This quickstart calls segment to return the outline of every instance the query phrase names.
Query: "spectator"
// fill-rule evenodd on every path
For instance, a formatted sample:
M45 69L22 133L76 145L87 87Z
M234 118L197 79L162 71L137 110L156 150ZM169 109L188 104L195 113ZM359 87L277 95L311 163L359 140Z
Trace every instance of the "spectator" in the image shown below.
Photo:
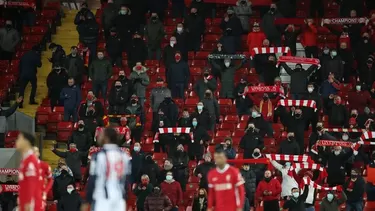
M130 102L130 104L126 107L125 112L125 114L130 115L132 116L126 119L128 119L128 125L131 130L132 138L133 138L138 142L140 141L141 135L141 126L143 125L144 121L144 113L143 108L139 101L139 99L137 96L133 95L132 96Z
M374 71L375 73L374 57L372 56L368 56L367 60L364 65L359 66L358 73L359 71L359 80L365 84L368 88L372 87L372 85L375 80L375 76Z
M148 0L148 6L150 13L154 13L159 17L162 22L164 21L165 10L167 9L168 5L168 1L166 0L158 0L156 1Z
M296 185L291 191L291 197L284 203L283 208L284 209L288 209L288 211L298 211L305 210L305 202L309 192L309 186L305 184L303 192L300 196L300 190L299 190Z
M196 118L193 118L191 123L192 127L191 126L191 131L193 134L194 139L194 143L192 143L190 144L188 152L189 152L190 160L193 160L196 159L198 163L202 158L205 148L206 144L207 146L211 138L205 129L199 125L199 123Z
M353 54L351 50L347 48L347 44L346 42L342 42L341 44L340 42L340 48L338 51L338 55L342 58L344 67L343 76L343 81L345 82L349 82L349 78L352 74L353 76L353 71L354 59Z
M217 43L217 47L213 50L211 54L220 54L224 55L229 53L224 49L224 48L222 40L218 40L220 41ZM220 70L223 67L220 67L220 69L215 69L217 68L211 67L213 76L217 79L217 78L221 79L221 74ZM219 66L224 66L224 62L223 61L225 60L221 59L220 58Z
M297 155L301 154L301 151L304 151L304 148L301 150L298 143L296 141L295 136L293 132L289 132L287 136L287 140L282 141L280 145L279 154L292 155ZM290 188L287 188L287 190L290 190Z
M233 142L231 137L227 137L224 139L224 143L223 141L222 146L225 152L227 158L230 159L235 159L236 155L236 150L237 149L233 148Z
M139 62L143 63L146 61L148 54L147 47L145 42L142 37L140 33L136 32L135 32L129 49L127 53L128 53L128 66L130 67L134 67L138 61Z
M86 99L86 101L81 104L79 110L79 119L82 119L87 127L88 130L93 134L94 134L97 126L103 125L104 108L102 103L98 100L97 99L92 91L88 91Z
M172 141L174 141L174 136L171 134L165 133L163 134L159 134L159 140L155 141L154 142L154 151L156 152L160 152L161 149L164 152L166 152L166 147L165 149L166 144ZM164 115L161 110L157 113L159 114L157 119L153 120L154 126L157 128L153 131L155 131L155 133L160 131L158 130L161 128L167 128L171 126L168 119Z
M186 109L184 109L182 115L183 116L179 119L178 124L179 127L190 127L192 124L192 119L190 115L188 110Z
M76 84L81 85L83 81L83 74L85 70L84 62L82 58L78 55L78 49L76 46L72 46L71 49L71 53L66 57L64 66L67 71L68 76L74 78Z
M317 68L317 65L312 65L306 70L303 69L301 64L296 64L295 68L293 71L286 63L282 62L281 65L285 70L291 77L290 90L290 92L295 100L299 100L302 96L301 95L305 93L306 93L306 89L308 81L307 79L310 74Z
M114 0L108 0L106 7L104 7L103 12L101 16L101 22L103 27L105 38L106 39L108 38L110 34L110 30L112 27L119 10L119 6L114 3Z
M363 210L363 206L364 202L363 201L363 197L365 190L365 182L362 176L360 176L359 170L355 169L351 169L351 175L350 179L347 180L344 185L344 192L345 192L347 196L346 207L347 210Z
M185 28L186 30L189 34L189 46L188 50L191 51L199 51L201 43L201 38L205 30L205 22L204 17L203 17L197 12L202 12L197 10L197 8L193 5L191 5L190 14L185 17L184 22Z
M59 97L62 102L63 100L64 110L64 121L69 121L71 116L74 122L77 122L78 120L77 112L80 104L81 102L81 93L80 88L76 85L74 79L69 77L68 82L68 86L62 89Z
M255 68L257 74L263 76L264 72L270 71L267 69L271 67L271 64L274 71L275 70L276 62L276 55L273 53L267 53L265 54L259 54L255 55L252 61L254 61L251 63L251 67ZM262 42L262 46L260 47L266 47L264 48L270 47L270 42L268 39L264 39ZM268 81L267 79L266 83L272 83L272 81ZM275 71L271 72L274 73L274 72ZM269 75L274 75L272 74L271 74Z
M320 205L320 210L323 211L339 210L342 203L343 204L347 199L347 197L344 191L341 192L341 197L339 198L336 197L333 191L330 191L325 198L324 197Z
M177 49L181 52L182 58L185 62L186 61L188 60L188 50L189 34L184 27L183 23L178 23L176 29L176 30L173 34L173 35L176 39L176 45Z
M130 97L128 91L128 90L123 88L122 85L121 81L117 80L112 88L111 88L108 100L109 104L109 109L108 113L111 114L124 114L125 112L125 107Z
M164 27L162 21L160 21L157 13L152 13L151 16L149 23L146 25L145 30L145 38L147 39L148 51L148 59L153 59L160 60L161 56L161 44L165 34L164 29Z
M251 169L255 172L256 176L257 185L263 179L265 170L266 170L266 165L264 164L259 164L255 163L250 165L250 169ZM252 157L254 159L258 159L262 157L262 155L260 149L257 148L253 150Z
M66 159L67 166L72 170L74 178L76 181L80 181L82 177L80 169L81 165L81 157L85 155L83 154L86 152L81 152L76 148L76 144L74 143L70 143L69 146L69 151L63 152L56 150L55 147L52 148L52 152L58 156L62 158Z
M287 46L289 47L292 55L295 56L297 52L296 47L297 39L301 32L301 30L296 29L294 25L293 24L289 24L285 29L283 33L286 45Z
M62 195L60 200L58 202L58 210L61 211L79 211L81 207L82 201L82 199L80 195L75 189L73 184L69 184L66 188L66 193Z
M95 95L95 96L99 96L99 91L100 91L103 98L106 99L107 87L108 81L112 76L112 66L109 60L105 58L104 57L104 53L100 51L97 54L97 59L93 60L94 61L90 64L89 71L89 80L92 80L93 84L93 91Z
M166 179L162 182L160 186L162 191L168 196L171 201L172 205L172 209L170 210L177 211L179 206L182 201L183 197L183 195L179 182L178 182L173 179L173 175L172 172L168 172L166 175Z
M246 125L249 125L251 121L252 122L253 122L255 126L259 131L260 136L263 137L264 137L266 133L268 137L273 137L273 130L270 122L265 121L265 120L261 113L260 114L257 108L253 108L251 112L251 119L250 117Z
M164 163L162 167L162 170L159 175L159 180L161 184L161 181L164 181L168 172L172 172L172 173L176 178L177 174L178 174L177 169L174 165L173 160L170 158L168 158L164 160Z
M122 85L122 89L127 93L126 96L128 97L126 101L128 102L130 98L130 97L133 93L133 86L132 81L125 76L125 72L124 70L120 70L119 73L117 80L118 81L120 81Z
M183 16L185 12L186 7L185 6L185 2L182 0L174 0L170 3L172 3L172 17L175 18L179 18L183 17Z
M167 96L171 97L171 90L166 87L164 82L162 78L158 77L160 78L157 78L156 83L157 86L151 90L151 94L150 97L151 97L150 101L151 107L154 113L154 119L159 109L159 105L164 101Z
M171 96L167 94L164 99L160 104L159 107L159 111L162 111L166 117L167 118L168 118L170 125L174 126L177 124L179 112L178 114L178 107L175 102L171 97Z
M234 11L236 15L240 20L241 21L242 29L244 33L248 33L250 28L249 25L249 19L252 14L252 10L251 5L252 5L251 1L245 0L238 0L235 7L233 7Z
M200 100L203 100L206 90L210 90L212 92L216 91L217 86L217 82L215 78L211 75L208 69L206 69L203 73L203 77L198 79L194 84L194 89Z
M125 5L121 5L120 10L117 16L115 17L114 24L115 27L122 44L122 50L124 51L128 51L130 46L130 42L133 34L136 29L135 22L130 9Z
M322 64L322 66L320 70L322 75L320 76L323 78L327 78L328 75L332 73L334 74L335 78L339 81L341 81L343 77L344 69L343 61L342 61L341 57L337 55L337 51L335 50L331 50L330 54L330 58Z
M147 72L148 68L144 67L141 62L137 62L135 67L132 68L133 71L131 73L129 79L132 81L133 85L134 93L138 98L141 106L143 106L145 101L146 93L146 87L150 84L150 80L148 75Z
M349 109L357 109L357 110L362 112L363 111L365 107L369 107L371 104L371 97L369 93L364 86L358 83L355 87L355 92L350 92L348 93L348 97Z
M358 67L362 68L360 67L366 66L366 65L369 55L373 54L375 52L375 48L374 43L370 42L370 37L369 33L365 32L366 33L363 33L361 38L362 38L357 44L354 49L354 55L355 59L358 63ZM360 81L366 81L362 79L367 79L364 77L360 79L362 80Z
M41 55L40 50L38 46L34 46L31 50L27 52L22 56L20 60L19 66L20 74L19 72L20 90L19 95L20 97L24 97L24 92L29 82L31 83L31 91L29 99L29 104L34 105L38 104L35 100L36 91L37 87L37 77L36 79L37 72L37 68L39 68L42 66L41 59ZM23 109L23 103L22 103L18 106Z
M245 134L241 139L239 146L244 152L243 158L246 159L252 158L252 154L255 149L263 149L264 145L263 138L259 133L259 129L256 129L254 123L250 122L248 125L248 126L245 131Z
M248 84L247 82L247 78L246 77L242 77L237 85L234 90L236 109L237 113L239 116L246 115L250 115L250 108L254 107L253 106L253 101L249 98L248 94L245 94L245 90Z
M85 2L83 2L80 6L80 10L78 12L75 17L74 23L75 25L79 25L83 23L87 18L89 16L95 17L94 16L94 15L90 10L88 7L88 4Z
M201 187L198 191L198 195L195 197L194 198L192 207L192 211L206 211L207 209L207 193L206 189L202 188Z
M184 150L184 146L181 144L180 143L177 147L177 151L175 151L172 155L171 150L170 150L169 154L173 161L173 165L175 169L175 172L174 177L180 184L183 191L185 191L186 186L188 177L189 176L188 171L189 171L188 167L189 157L187 152L185 151ZM171 146L170 149L172 148Z
M271 171L267 169L264 173L264 180L260 181L257 187L256 194L256 198L261 201L263 201L264 210L274 211L279 210L280 210L279 205L279 200L281 192L281 186L278 180L273 178L271 178Z
M151 184L150 183L149 177L146 175L142 175L141 179L141 183L136 186L133 190L134 194L137 196L137 200L136 204L137 206L137 210L142 211L144 211L144 206L146 198L151 194L153 189L153 185Z
M316 131L312 131L312 132L309 137L309 149L311 149L313 145L315 145L318 140L336 140L336 138L327 132L325 130L322 122L318 122L316 126ZM309 153L311 154L311 158L313 159L315 163L325 164L326 162L322 156L317 155L313 153ZM322 147L318 147L318 150L322 150Z
M184 91L188 86L188 85L190 78L190 71L188 63L182 60L181 59L181 53L177 52L174 57L176 61L169 65L167 76L167 82L169 87L172 92L172 97L175 98L184 98Z
M208 173L211 169L215 168L215 164L212 162L212 158L210 153L208 151L207 153L203 155L204 162L198 165L194 171L194 175L200 178L199 185L200 188L208 189L208 184L207 177Z
M67 171L69 176L73 177L73 175L72 171L66 164L66 162L64 158L59 158L57 167L54 169L52 174L54 179L57 179L55 178L61 175L63 170Z
M92 137L90 132L85 128L85 125L83 120L79 120L78 123L78 127L76 131L75 129L69 139L68 144L75 144L77 148L78 151L82 153L81 160L82 163L85 167L87 164L87 159L89 150L93 143L93 137Z
M226 58L224 60L224 67L220 65L214 60L210 60L211 65L212 63L213 68L220 70L221 74L221 82L222 86L220 92L220 98L234 98L233 92L234 90L234 77L235 73L238 69L242 67L246 60L244 58L240 64L236 65L235 66L231 60L232 59Z
M106 51L109 57L110 63L111 61L112 66L116 65L118 67L122 67L122 42L118 35L117 36L117 32L115 28L112 28L110 31L108 38L106 40L106 46L105 44Z
M237 51L241 49L241 36L243 33L242 22L240 18L235 14L235 10L231 7L228 7L227 12L220 25L222 31L227 31L225 30L231 29L231 34L230 32L229 36L233 36L234 41L235 51Z
M82 43L86 46L87 46L90 52L89 59L90 62L93 61L93 56L96 55L97 49L97 44L99 33L99 26L97 22L96 21L95 16L89 15L88 15L86 20L81 24L78 25L77 28L79 35L79 41Z
M46 83L48 88L48 93L50 101L51 110L53 110L55 106L59 106L63 104L62 103L60 98L60 94L63 88L67 85L68 77L66 70L64 69L60 66L55 66L49 74L48 74Z
M277 7L275 3L270 4L270 9L268 13L264 14L263 18L262 16L261 27L262 29L266 35L268 40L273 44L276 46L280 46L281 44L281 38L282 26L274 24L274 20L277 18L281 18L283 17L281 13L277 10Z
M303 99L308 100L312 100L316 102L316 107L317 111L321 111L322 105L321 98L318 93L314 91L315 88L313 83L309 83L307 87L307 92ZM318 112L314 112L316 111L312 108L311 108L305 107L307 108L303 108L303 113L307 120L305 130L307 127L308 129L311 122L312 130L315 131L316 131L316 125L318 121Z
M67 166L61 166L61 174L55 177L53 186L52 191L53 189L53 198L55 202L61 201L63 194L64 196L67 191L67 187L72 184L74 184L74 178L68 173Z
M254 23L252 29L251 33L250 31L247 37L247 43L250 54L251 53L253 48L260 47L262 47L263 43L263 39L264 41L266 39L266 35L260 30L259 23L255 22Z
M328 152L322 155L327 161L327 165L330 166L327 170L328 175L327 179L327 183L332 187L338 185L343 185L345 182L345 168L344 170L345 165L348 160L353 154L353 150L348 151L350 152L344 153L343 154L342 149L340 146L336 146L333 148L333 152Z
M265 85L271 86L275 84L274 83L275 78L280 76L280 70L276 63L276 58L274 54L269 54L267 62L264 62L262 70L264 67L264 71L260 71L260 77L262 77L264 81Z
M286 162L284 163L286 164L282 165L278 162L274 160L271 160L271 163L276 170L280 171L282 176L281 193L281 197L285 199L286 199L289 197L293 197L293 189L299 186L298 185L298 184L294 177L290 175L291 162Z
M204 106L208 111L210 117L209 117L211 122L210 127L212 131L216 128L215 127L216 123L218 123L220 115L220 108L217 100L214 96L210 89L206 90L204 100L203 98L202 102Z
M132 10L132 17L135 22L134 25L135 29L143 31L145 26L146 20L146 14L148 13L148 9L149 9L147 6L148 0L143 0L139 1L134 1L130 2L129 6Z
M259 107L259 112L264 116L266 120L271 122L273 118L273 112L274 108L273 107L272 102L267 93L264 93L263 96L262 100L260 100Z
M133 151L131 152L132 158L132 162L131 160L132 166L132 182L134 183L139 182L140 175L141 177L141 171L145 162L145 154L141 149L141 145L139 142L135 142L137 143L134 143ZM150 182L148 176L146 175L142 175L143 176L147 176L147 180L148 184ZM145 181L146 180L141 180L141 182ZM142 204L143 206L143 203Z
M323 82L320 88L320 92L323 99L323 104L325 111L325 113L327 113L329 106L334 97L340 89L340 83L339 81L335 79L335 75L331 73L330 75L329 73L328 79Z
M14 28L13 29L12 21L10 20L6 20L5 23L5 27L1 28L0 29L0 50L1 56L0 58L3 60L11 60L14 54L16 46L19 44L20 38L18 31Z
M152 155L149 154L145 156L145 161L141 169L140 175L148 175L150 182L154 187L158 184L158 180L160 173L160 169L159 167L152 158Z
M49 50L53 51L52 52L52 57L48 59L52 64L52 66L58 66L64 64L66 56L65 52L62 46L54 43L51 43L49 46Z
M238 42L238 41L237 37L232 35L232 33L233 33L231 28L227 28L227 29L223 31L223 34L219 41L223 46L226 51L227 54L235 54L237 50L237 46L236 42Z
M200 125L202 127L207 130L211 130L212 129L210 115L208 109L204 107L203 102L198 102L197 107L195 111L192 116L192 118L196 118Z
M198 16L199 15L204 18L212 17L211 10L213 9L212 5L216 6L215 5L210 3L207 3L201 0L193 0L191 3L190 8L196 8L198 12Z
M334 99L334 103L330 108L328 115L329 123L331 127L345 127L348 123L349 117L347 108L343 104L340 96L335 96Z
M170 37L169 45L165 46L163 50L163 61L166 68L166 76L168 76L168 72L171 65L171 64L175 63L175 56L178 51L179 53L179 50L176 44L177 44L176 37L172 36L173 37Z
M246 163L245 162L242 166L242 169L241 167L240 172L245 182L245 185L246 197L249 201L249 204L254 201L255 194L256 190L256 176L254 170L250 169L250 165Z
M144 205L144 211L169 211L172 209L172 205L171 201L168 197L168 196L161 192L160 188L158 187L154 187L152 193L146 197Z
M312 58L310 57L317 58L318 58L318 51L317 42L318 44L317 37L317 33L318 33L316 25L314 23L314 19L307 19L307 23L302 28L302 32L301 41L305 47L305 53L307 58Z

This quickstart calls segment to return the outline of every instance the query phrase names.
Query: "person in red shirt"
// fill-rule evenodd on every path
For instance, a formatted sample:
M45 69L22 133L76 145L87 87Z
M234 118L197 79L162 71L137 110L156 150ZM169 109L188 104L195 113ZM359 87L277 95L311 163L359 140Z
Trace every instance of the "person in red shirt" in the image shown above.
M43 201L45 206L47 202L47 195L48 193L51 189L53 185L53 178L51 168L48 163L43 161L39 159L40 173L42 178L43 192ZM39 149L38 147L33 147L34 153L37 158L40 158L40 154Z
M33 146L35 142L35 139L33 135L23 132L18 135L16 142L16 148L22 155L23 159L20 166L19 175L19 211L40 211L44 210L42 199L42 190L43 188L41 184L40 166L37 158L34 154L33 150Z
M183 194L180 183L174 180L173 177L173 173L169 171L169 172L166 173L166 180L161 183L160 187L163 193L168 196L171 201L172 205L172 211L178 210L179 203L180 204L183 200Z
M264 32L260 31L260 28L259 23L255 22L253 25L252 32L249 33L247 37L247 42L249 53L251 54L253 48L260 47L262 47L263 41L264 40L266 39L266 34L265 36Z
M310 57L316 58L318 57L317 36L317 32L318 34L317 28L314 24L313 19L307 19L307 23L306 25L302 27L302 31L301 42L305 47L305 53L307 58L312 58Z
M348 93L348 97L349 109L357 109L357 110L361 115L364 111L365 106L366 107L370 107L371 103L371 96L369 92L365 89L362 89L362 84L358 83L355 87L355 92L350 92Z
M279 206L279 202L281 191L281 187L280 182L276 179L271 177L272 175L271 171L267 170L264 174L264 180L260 181L257 187L256 193L256 197L259 201L263 201L264 209L264 210L269 211L278 211L280 210Z
M231 166L227 163L227 158L224 150L222 146L218 146L215 151L214 155L214 159L217 167L210 170L207 177L208 183L208 205L207 211L243 211L245 197L244 180L241 175L239 170L235 167Z

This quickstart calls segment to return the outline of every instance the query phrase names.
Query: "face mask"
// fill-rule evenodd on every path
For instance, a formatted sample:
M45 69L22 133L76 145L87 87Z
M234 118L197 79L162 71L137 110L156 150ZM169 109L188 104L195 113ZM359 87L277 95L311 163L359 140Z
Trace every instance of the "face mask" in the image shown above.
M329 53L329 49L327 49L323 50L323 52L324 54L328 54Z
M88 101L92 101L93 100L93 96L92 95L88 95L87 98Z
M364 43L368 43L368 41L369 41L367 37L364 37L363 39Z
M138 102L135 100L131 100L132 105L133 104L136 104Z
M321 131L323 128L324 127L318 126L316 127L317 131Z
M230 62L225 62L224 65L225 63L225 67L229 67L230 66Z
M297 119L301 118L301 114L295 114L295 116Z
M333 200L334 196L332 193L328 193L330 194L327 194L327 200L330 202Z
M177 27L177 32L182 32L183 30L183 28L181 27Z
M121 80L125 79L125 75L119 75L119 79Z
M127 13L127 11L125 10L121 10L120 13L122 15L126 15Z
M84 124L79 124L78 127L79 129L83 129L84 128Z
M117 89L121 89L123 87L120 85L116 85L115 88Z
M308 92L311 93L313 92L314 88L308 87Z
M268 99L267 95L266 97L265 95L263 98L264 101L267 101Z
M273 13L276 11L276 8L270 8L270 12Z
M251 115L253 117L251 118L256 118L258 116L258 112L254 111L253 111Z
M67 191L70 195L71 193L74 189L75 188L73 188L67 188Z
M101 60L105 57L103 56L98 56L98 59Z
M195 121L191 123L193 124L192 125L195 127L196 127L198 123Z
M334 52L331 52L331 56L333 57L337 56L337 52L336 51L332 51Z
M258 152L254 152L253 155L253 157L257 158L260 157L261 154Z
M199 198L205 198L205 195L203 194L199 194Z
M293 192L292 195L294 198L298 198L299 196L299 192Z
M285 165L286 168L288 168L292 165L291 164L290 162L286 162Z
M6 24L6 27L9 31L12 27L12 25L10 24Z
M270 177L268 178L263 179L267 182L268 182L272 179Z
M203 108L203 106L198 105L197 108L198 110L202 110Z
M346 141L349 139L349 136L347 135L343 135L342 138L345 142Z
M342 152L340 151L334 151L334 154L337 156Z
M351 175L351 179L357 179L358 177L358 175L353 175L355 174Z
M288 140L292 142L293 140L294 142L295 138L294 136L290 136L289 138L288 136Z
M170 41L170 45L172 48L175 44L175 41Z
M134 149L134 151L139 152L140 151L140 147L136 146L132 149Z
M359 91L361 91L361 86L356 86L356 90Z
M166 178L167 181L170 181L174 178L170 175L167 175Z

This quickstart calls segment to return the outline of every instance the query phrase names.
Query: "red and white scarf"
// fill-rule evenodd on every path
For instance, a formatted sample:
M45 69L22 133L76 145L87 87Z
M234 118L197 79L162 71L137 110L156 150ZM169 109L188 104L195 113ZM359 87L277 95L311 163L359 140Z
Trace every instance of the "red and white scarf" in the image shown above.
M364 129L347 128L325 128L325 131L330 132L338 132L345 133L343 132L348 133L362 133L367 131Z
M116 130L118 134L126 136L125 137L125 139L127 143L130 143L131 141L131 130L127 126L125 127L114 127L112 128ZM104 127L97 127L96 129L95 136L95 140L96 138L97 137L98 137L100 133L104 130Z
M304 185L308 185L314 187L315 189L329 191L342 191L342 187L341 186L329 187L325 187L317 184L308 177L304 177L303 180L302 184Z
M159 128L159 132L158 132L155 134L153 142L156 143L160 142L159 141L159 134L174 133L178 133L178 134L182 133L189 134L191 139L192 143L194 143L193 133L191 132L190 131L191 128L187 127L174 127L172 128Z
M298 173L297 170L306 169L319 170L321 173L323 178L329 175L327 173L325 169L319 164L312 163L308 162L309 163L293 163L289 170L288 175L292 176L293 178L293 170L297 173Z
M311 58L296 57L290 56L282 56L278 58L277 65L278 65L282 62L288 63L303 64L318 65L318 66L320 65L320 61L319 59Z
M362 24L366 23L367 18L365 17L356 17L352 18L326 18L322 19L322 27L324 24L331 25L345 25L358 24Z
M279 86L246 86L244 92L245 95L249 93L280 93L281 91Z
M252 59L255 55L262 54L267 54L280 53L284 54L284 53L288 55L289 56L291 56L291 52L289 47L255 47L257 48L253 48L251 52L251 57Z
M314 100L293 100L283 99L278 101L277 106L286 106L290 107L295 106L309 107L314 109L315 111L317 110L316 103Z
M315 145L312 146L311 151L312 153L317 154L318 154L317 147L320 146L328 146L332 147L333 146L338 146L352 148L354 150L355 150L354 147L356 144L357 143L353 143L344 141L324 140L318 140Z
M311 160L311 158L307 155L292 155L274 154L266 154L265 157L271 160L280 161L285 161L302 162L310 162Z

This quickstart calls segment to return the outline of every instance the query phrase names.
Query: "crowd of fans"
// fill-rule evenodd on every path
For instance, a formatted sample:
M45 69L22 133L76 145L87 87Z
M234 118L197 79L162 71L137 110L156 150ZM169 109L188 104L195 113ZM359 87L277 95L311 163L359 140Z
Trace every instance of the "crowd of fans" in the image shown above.
M327 147L317 147L317 153L311 152L318 140L342 140L346 142L357 143L361 135L353 130L333 132L328 128L343 128L373 131L375 88L374 82L375 24L375 14L369 12L375 5L370 1L366 1L368 11L364 10L363 1L336 1L340 6L340 17L368 17L366 22L338 27L330 25L325 19L320 24L315 18L324 16L323 1L311 0L311 17L300 24L275 24L275 19L296 18L296 4L291 1L279 1L270 5L263 13L260 21L249 23L254 11L251 1L241 0L226 9L220 24L222 33L199 77L192 74L191 53L197 55L204 45L203 41L209 28L205 20L213 18L224 7L199 0L195 0L188 6L182 1L171 1L172 13L165 17L168 1L164 0L121 2L109 0L95 16L84 2L74 21L79 35L79 44L70 48L70 55L66 54L61 45L53 43L48 46L53 52L50 60L53 68L47 79L51 109L60 106L64 106L64 121L74 121L78 126L69 139L69 151L63 152L56 149L51 150L61 158L54 174L53 198L63 210L78 210L81 200L75 188L78 183L87 179L86 173L81 171L81 165L87 166L90 147L95 145L96 128L107 126L106 117L112 126L127 127L130 131L130 138L123 134L119 144L130 149L132 158L132 174L129 180L131 192L137 196L136 205L138 211L176 210L187 205L184 194L191 178L198 178L199 188L191 204L193 211L207 211L207 172L215 166L211 159L210 146L214 143L223 145L228 159L263 159L267 153L276 153L284 155L310 155L314 162L326 167L327 177L319 170L298 171L291 177L292 162L273 160L269 164L246 162L240 165L242 175L245 181L246 199L244 211L262 201L265 211L277 211L282 200L284 209L313 211L318 198L322 200L319 210L328 211L338 210L342 204L346 202L346 210L364 210L364 193L368 202L375 201L375 178L368 177L366 183L362 175L365 165L369 165L368 174L375 169L373 147L362 146L357 150L341 146ZM251 59L247 56L236 57L238 52L251 52L253 48L288 46L293 57L300 53L296 46L297 41L302 43L306 57L319 59L320 63L309 66L298 63L293 66L282 61L278 66L278 55L274 53L257 54ZM243 118L243 133L238 141L229 136L219 140L211 141L225 121L220 99L228 99L235 104L235 112L238 120ZM20 68L21 97L28 82L33 85L29 103L35 105L36 71L41 65L39 50L37 46L21 57ZM143 151L144 134L157 134L160 128L189 127L193 135L186 134L160 133L153 149L154 153L165 153L168 157L161 163L156 163L151 153ZM5 28L0 30L0 45L3 59L11 59L20 36L8 20ZM317 108L297 106L281 106L276 102L284 98L296 100L314 100ZM307 178L330 187L342 186L342 191L322 191L311 185L300 185ZM276 86L282 92L247 93L248 86ZM321 46L319 30L324 30L338 43ZM183 107L180 102L191 97L199 99L193 108ZM170 15L174 18L175 27L170 34L165 24ZM288 85L281 80L281 68L291 77ZM155 61L163 67L154 70L147 65ZM278 147L270 147L266 140L274 139ZM274 128L279 122L287 129L280 134L280 128ZM249 74L255 75L257 80L249 80ZM195 169L191 169L191 163L198 164ZM152 77L151 71L156 71L157 77ZM247 37L245 46L241 37ZM100 44L104 36L105 46Z

